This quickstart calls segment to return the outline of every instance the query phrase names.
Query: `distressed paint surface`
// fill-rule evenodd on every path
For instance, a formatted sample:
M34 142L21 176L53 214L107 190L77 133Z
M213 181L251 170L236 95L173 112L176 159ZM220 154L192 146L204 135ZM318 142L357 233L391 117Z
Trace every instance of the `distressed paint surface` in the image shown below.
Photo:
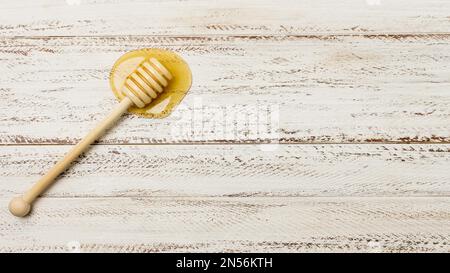
M329 34L378 33L419 32L450 32L449 10L450 4L447 0L347 0L338 1L318 0L281 0L274 2L270 0L249 0L243 1L235 0L210 2L210 0L184 1L177 0L173 1L161 0L142 1L130 0L126 1L104 0L55 0L35 1L31 4L24 0L11 2L7 0L2 0L0 7L0 34L11 36L36 36L75 35L79 36L100 35L211 35L219 34L234 35L250 35ZM23 16L30 13L34 16Z
M135 48L158 46L178 51L188 62L194 75L193 85L182 106L168 118L160 120L150 120L130 115L124 118L123 126L117 126L99 142L106 143L185 143L264 142L275 140L285 143L296 143L439 142L450 142L450 95L450 35L415 35L399 37L385 36L262 37L248 38L222 36L189 38L185 37L174 38L160 37L105 38L93 37L0 39L4 46L0 54L8 65L0 67L1 94L4 101L0 126L0 142L4 144L73 144L117 103L107 83L111 66L122 53ZM279 122L269 135L253 134L255 127L269 126L264 118L257 119L251 116L256 108L260 114L276 112ZM230 135L219 133L227 125ZM220 117L224 110L232 121ZM202 116L196 120L192 126L192 116ZM178 134L178 127L187 133Z
M233 198L179 198L173 197L153 198L48 198L39 202L40 208L27 219L15 219L5 211L0 212L1 218L13 224L0 226L1 251L52 251L65 252L69 251L100 252L181 252L221 251L299 252L335 251L342 252L416 252L433 251L450 252L450 209L450 202L448 198L284 198L271 197ZM0 204L5 205L8 200L1 199Z
M450 126L450 1L392 0L218 1L161 1L66 0L0 1L0 252L28 251L141 252L225 251L350 252L450 252ZM10 197L22 192L34 182L116 104L108 85L109 70L116 59L126 51L143 47L161 47L179 52L190 63L194 77L194 84L183 105L168 119L150 120L128 115L70 168L38 202L30 217L17 220L6 209ZM278 117L276 125L254 116L255 109L261 113ZM219 110L233 113L226 122L214 115ZM198 116L199 108L204 118L190 127L194 116Z
M48 197L106 197L195 196L236 196L240 197L267 196L433 196L450 195L450 184L448 180L450 173L450 145L383 145L379 144L363 145L328 145L281 145L272 151L264 151L265 146L249 145L97 145L84 157L78 160L74 166L62 175L61 180L44 195ZM30 186L68 150L70 146L12 146L1 148L5 156L0 156L0 197L7 197L21 192Z

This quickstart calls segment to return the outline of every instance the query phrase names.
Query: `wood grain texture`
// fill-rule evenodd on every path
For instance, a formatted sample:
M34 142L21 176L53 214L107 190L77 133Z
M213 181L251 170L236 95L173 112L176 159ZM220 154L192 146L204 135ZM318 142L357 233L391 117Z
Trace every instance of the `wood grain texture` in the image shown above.
M0 0L0 192L0 252L28 251L41 252L186 252L191 251L262 252L450 252L450 107L450 0L349 0L337 1L319 0L177 1L55 0L15 1ZM38 201L30 217L23 219L13 218L5 209L10 198L26 189L90 129L116 104L108 85L109 70L116 59L126 51L145 47L161 47L179 52L191 64L195 82L184 103L166 120L150 120L129 115L62 176L59 182Z
M265 35L310 34L362 33L411 32L450 32L449 10L450 4L447 0L389 0L349 0L339 1L317 0L283 0L274 2L269 0L219 1L200 0L196 1L178 1L154 0L150 1L80 0L43 0L35 1L31 4L27 1L12 1L2 0L0 7L0 35L18 36L93 35L180 35L206 35L225 34L238 35L261 34ZM28 14L33 16L23 16Z
M62 252L71 251L94 252L191 252L208 251L242 252L257 251L310 252L314 251L343 252L450 252L450 202L448 198L298 198L254 197L250 198L90 198L86 199L58 198L46 198L39 203L39 207L29 218L17 219L1 209L0 214L3 223L0 227L0 251L25 251ZM5 206L8 200L0 199L1 206Z
M123 123L102 139L101 143L230 143L279 141L290 143L449 142L450 95L450 35L410 35L404 36L381 36L359 37L355 36L287 37L232 37L226 36L204 37L93 37L0 39L0 57L8 65L0 67L1 95L5 102L1 105L0 142L4 144L73 144L107 112L116 104L108 85L109 70L117 57L127 50L145 47L163 47L180 52L191 65L194 77L194 84L184 103L171 117L161 120L149 120L129 115ZM275 123L266 120L271 114L275 119ZM264 133L264 128L270 128L270 134ZM255 112L263 118L255 118Z
M237 196L241 197L264 196L450 196L450 168L450 145L372 145L279 145L274 151L265 151L266 146L250 145L180 145L96 146L75 164L45 195L52 197L106 197L187 196ZM1 197L13 196L25 190L53 165L69 147L65 146L14 146L1 148L0 165L0 191Z

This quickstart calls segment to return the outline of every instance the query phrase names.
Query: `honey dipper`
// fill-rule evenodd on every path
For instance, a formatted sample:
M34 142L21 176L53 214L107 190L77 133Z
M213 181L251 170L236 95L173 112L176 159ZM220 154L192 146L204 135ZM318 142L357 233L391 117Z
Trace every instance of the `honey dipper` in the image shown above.
M81 154L110 127L130 108L137 108L142 109L155 101L168 86L170 81L174 78L171 72L156 58L146 56L143 60L136 64L128 75L124 77L121 87L119 97L121 101L109 115L104 119L92 130L58 162L37 182L27 191L23 195L13 198L9 204L9 209L12 214L19 217L25 216L30 212L32 203L49 187L62 172L66 170L75 159ZM141 57L149 52L156 53L163 57L167 54L173 52L155 49L145 49L129 53ZM180 72L172 63L176 78ZM190 86L190 70L189 73L189 87L184 86L183 92L187 92ZM165 63L171 65L170 61ZM186 67L188 66L183 62Z

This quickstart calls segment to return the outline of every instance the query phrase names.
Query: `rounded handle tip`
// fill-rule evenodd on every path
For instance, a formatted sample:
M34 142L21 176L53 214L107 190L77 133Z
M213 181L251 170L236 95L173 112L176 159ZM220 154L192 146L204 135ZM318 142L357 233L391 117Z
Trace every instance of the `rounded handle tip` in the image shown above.
M31 207L31 204L27 202L21 197L16 197L12 199L9 204L9 211L14 215L18 217L23 217L27 215L30 211Z

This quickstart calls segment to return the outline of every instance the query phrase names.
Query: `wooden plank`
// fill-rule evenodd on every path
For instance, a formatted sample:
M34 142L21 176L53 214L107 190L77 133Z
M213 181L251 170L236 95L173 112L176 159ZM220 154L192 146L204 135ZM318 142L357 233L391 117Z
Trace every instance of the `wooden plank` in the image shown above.
M109 70L115 60L125 51L145 47L163 47L180 52L191 65L194 77L194 84L184 103L171 117L161 120L150 120L128 115L122 123L103 139L101 143L230 143L278 141L288 143L450 142L449 106L450 35L409 35L403 36L330 36L306 37L300 36L278 37L136 37L128 38L108 37L0 39L0 59L8 65L0 66L0 94L4 102L0 107L0 144L73 144L116 104L108 85Z
M255 198L75 198L48 198L39 203L39 207L27 218L19 219L12 216L5 210L0 210L1 221L0 230L0 252L22 251L63 252L69 251L92 252L194 252L207 251L244 252L255 251L308 252L312 251L347 252L450 252L450 202L447 197L443 198ZM7 199L0 199L1 206L6 205Z
M450 192L450 145L332 145L280 145L272 150L267 150L268 146L248 145L159 145L120 146L97 145L73 166L45 195L52 197L97 197L196 196L380 196L448 196ZM0 146L0 197L9 197L21 193L30 186L68 150L69 146Z
M145 47L162 47L180 52L192 66L195 81L191 92L182 106L167 120L147 120L130 115L101 141L92 150L83 157L40 199L30 217L19 219L0 209L0 252L23 251L141 252L192 251L265 251L450 252L450 169L449 91L450 87L450 2L445 0L422 1L418 0L270 1L191 1L38 0L32 2L0 1L0 97L0 206L5 208L11 197L24 191L53 164L73 144L115 104L107 83L110 66L124 51ZM156 145L198 143L211 145ZM267 142L283 143L279 145L256 145Z
M421 32L450 32L450 23L449 19L450 3L446 0L423 1L419 0L347 0L343 1L311 0L298 1L294 0L271 1L267 0L251 0L241 1L237 0L221 1L198 0L194 1L177 1L155 0L150 1L72 0L36 0L31 4L25 1L11 1L3 0L0 6L0 36L59 35L186 35L222 34L245 35L326 34L382 33Z

